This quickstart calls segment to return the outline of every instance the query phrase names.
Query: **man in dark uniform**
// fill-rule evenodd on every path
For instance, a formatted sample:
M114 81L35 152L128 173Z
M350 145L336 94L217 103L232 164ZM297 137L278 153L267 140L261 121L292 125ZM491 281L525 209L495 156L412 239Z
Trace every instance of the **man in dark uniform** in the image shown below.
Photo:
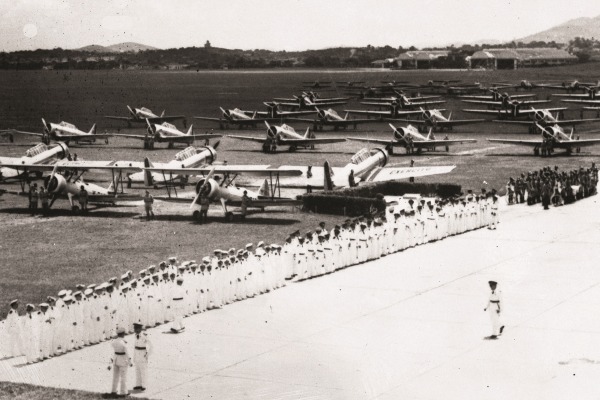
M80 209L81 207L82 212L87 212L88 194L88 193L83 184L80 188L79 197Z

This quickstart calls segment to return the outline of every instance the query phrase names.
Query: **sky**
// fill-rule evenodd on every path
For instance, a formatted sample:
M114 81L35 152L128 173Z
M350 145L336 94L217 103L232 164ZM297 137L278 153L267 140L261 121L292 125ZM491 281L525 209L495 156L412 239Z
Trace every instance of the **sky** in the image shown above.
M472 43L487 40L508 41L541 31L575 18L600 16L600 1L579 0L307 0L42 0L0 0L0 51L28 50L58 47L72 49L92 44L107 45L131 41L165 49L174 47L203 46L208 39L214 47L245 49L294 50L317 49L341 46L431 46L455 43Z

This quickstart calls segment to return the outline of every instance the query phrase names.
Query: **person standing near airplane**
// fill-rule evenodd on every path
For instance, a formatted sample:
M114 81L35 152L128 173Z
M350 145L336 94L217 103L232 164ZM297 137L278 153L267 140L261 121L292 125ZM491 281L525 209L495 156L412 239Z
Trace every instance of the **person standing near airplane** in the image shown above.
M144 200L143 198L146 214L146 218L147 220L154 219L153 207L153 203L154 201L153 197L149 192L147 189L145 192Z
M210 203L208 196L203 193L203 194L200 195L200 199L199 199L201 207L200 212L200 222L207 222L207 215Z
M79 201L80 207L82 212L87 212L88 194L88 193L83 185L81 185L79 195Z
M40 188L39 197L41 201L42 209L42 213L46 213L49 208L49 197L48 193L43 187Z
M29 208L31 210L31 214L32 216L36 214L38 206L39 195L37 189L37 185L35 182L31 188L30 186L29 199L30 203Z
M247 212L247 208L250 202L250 199L247 194L247 191L244 191L241 200L241 216L242 220L246 218Z

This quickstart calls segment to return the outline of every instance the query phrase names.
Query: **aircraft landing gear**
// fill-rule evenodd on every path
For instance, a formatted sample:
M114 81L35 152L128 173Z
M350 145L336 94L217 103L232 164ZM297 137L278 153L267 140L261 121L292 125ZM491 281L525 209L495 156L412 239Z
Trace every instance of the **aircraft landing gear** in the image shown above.
M295 152L297 149L297 147L295 146L290 146L289 151L290 152Z
M535 146L537 147L534 147L533 152L534 156L538 156L540 152L540 151L539 147Z
M269 153L270 147L270 145L266 143L265 142L262 146L262 151L265 153Z
M173 149L174 147L174 142L169 142L168 147L169 149Z
M105 138L105 144L107 144L108 146L109 142L108 138Z
M233 222L234 216L235 215L231 212L226 212L225 216L225 220L228 222Z
M201 216L199 211L197 210L193 212L192 217L194 221L199 222L201 221Z

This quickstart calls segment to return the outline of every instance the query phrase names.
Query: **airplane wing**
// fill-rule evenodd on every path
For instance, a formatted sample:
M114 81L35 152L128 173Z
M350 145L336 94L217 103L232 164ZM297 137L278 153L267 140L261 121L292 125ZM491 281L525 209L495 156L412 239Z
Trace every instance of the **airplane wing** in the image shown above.
M265 136L261 137L242 136L240 135L228 135L226 136L234 139L250 141L260 143L264 143L266 140Z
M298 100L295 98L275 98L272 100L279 102L296 102L297 105Z
M446 101L444 100L434 100L430 101L426 101L412 102L408 105L411 106L416 107L423 106L446 103Z
M112 135L115 137L129 138L132 139L145 140L147 139L147 135L141 134L135 135L137 134L124 134L116 133Z
M562 102L569 103L574 103L592 105L600 105L600 100L594 100L590 99L586 100L564 99L559 100Z
M553 94L550 96L566 98L580 99L584 99L588 98L589 100L590 95L588 94Z
M583 119L563 120L559 120L558 123L562 125L576 125L584 123L592 122L596 122L600 121L600 118L592 118L588 119ZM535 121L531 121L501 120L494 120L491 122L508 124L525 125L532 125L536 123Z
M441 121L437 121L433 123L429 122L426 120L407 120L397 119L394 121L400 121L411 124L416 125L422 125L431 126L429 125L444 127L449 127L461 125L473 124L477 123L486 122L486 119L475 119L455 120Z
M417 141L413 141L413 146L416 148L423 147L442 146L454 144L471 143L478 142L474 139L451 139L445 140L443 139L439 140L435 140Z
M103 170L127 172L128 173L141 172L142 168L131 163L126 162L98 161L61 161L54 164L26 164L11 162L13 163L0 163L0 166L16 169L25 169L33 171L53 171L56 167L56 171L73 170L85 171L90 170Z
M31 135L34 136L42 137L43 135L42 133L38 133L26 131L24 131L13 129L7 129L9 130L4 130L3 132L15 134Z
M193 118L195 119L208 121L219 122L229 122L222 118L208 117L206 117L194 116Z
M326 100L328 101L323 101L315 102L314 106L321 106L319 107L326 106L344 105L348 102L344 100ZM284 105L286 104L282 103L280 104ZM305 105L308 106L312 106L310 105Z
M300 139L280 138L279 143L283 145L294 145L299 146L316 144L320 144L337 143L344 142L347 140L344 138L304 138Z
M486 100L493 101L490 95L484 95L480 96L472 95L467 95L463 96L459 96L460 99L471 100L480 100L484 101ZM510 98L515 99L526 98L530 98L536 96L536 94L521 94L517 95L510 95Z
M180 115L177 115L173 116L162 116L146 118L148 121L153 122L159 123L162 122L169 122L187 118L185 117L187 116Z
M194 134L190 135L180 136L183 138L189 137L193 137L196 140L208 139L219 138L223 136L219 134Z
M470 113L480 113L485 114L504 115L511 116L515 113L511 110L507 110L503 109L499 110L490 110L468 109L463 109L462 111ZM519 109L518 114L520 116L532 114L537 111L534 109ZM554 108L544 109L550 112L563 111L568 109L563 107L564 108Z
M346 139L350 141L354 141L371 143L375 143L386 146L388 145L397 146L403 146L407 145L403 142L401 142L397 141L392 138L388 139L363 138L357 138L347 137Z
M119 116L105 116L103 117L107 119L118 120L127 121L129 122L136 121L135 119L131 117Z
M536 140L524 140L502 139L488 139L489 142L500 143L517 145L528 146L536 147L537 146L541 146L543 143L543 141L538 139Z
M298 176L302 175L302 171L300 168L283 170L271 168L269 165L224 165L220 166L199 168L144 168L145 171L154 172L177 175L206 175L212 171L216 174L229 174L240 175L263 176L279 175L280 176Z
M375 171L369 176L362 181L371 182L378 182L402 179L407 179L411 177L420 177L439 174L445 174L450 172L457 166L430 166L426 167L388 167L379 169Z
M86 134L78 135L77 134L71 135L66 135L56 131L55 135L57 139L67 141L73 140L75 141L83 139L102 139L111 138L117 134L109 133Z
M560 148L564 148L566 149L574 147L584 147L596 145L600 145L600 139L584 139L582 140L576 140L562 141L554 144L554 147Z
M331 102L346 101L350 100L350 97L337 97L339 98L334 98L318 99L314 99L314 103L322 104L323 103Z
M388 110L384 111L376 110L343 110L346 112L353 114L366 115L370 115L383 117L387 117L391 115L391 112ZM423 112L420 110L401 110L396 112L396 115L415 115L420 114Z

